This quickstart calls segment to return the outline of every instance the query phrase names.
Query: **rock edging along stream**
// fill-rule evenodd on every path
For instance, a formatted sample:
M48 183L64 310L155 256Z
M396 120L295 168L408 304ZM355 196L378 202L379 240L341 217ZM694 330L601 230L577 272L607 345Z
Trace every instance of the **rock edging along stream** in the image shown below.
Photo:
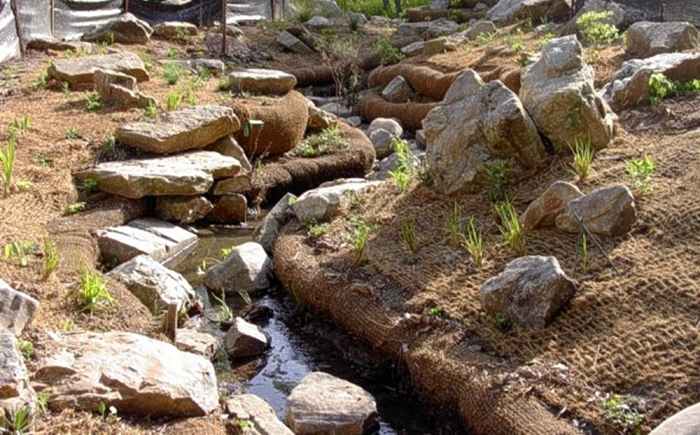
M386 283L387 279L377 274L361 282L331 269L320 256L314 254L314 248L306 243L302 225L294 220L283 228L276 242L274 254L274 271L286 290L312 310L329 317L339 326L370 344L378 353L388 358L399 358L404 364L413 387L425 402L431 404L441 413L457 417L469 432L496 434L560 434L577 433L575 429L551 413L533 396L508 393L497 380L515 372L518 366L472 349L462 328L448 322L399 312L387 302L375 296L372 289Z

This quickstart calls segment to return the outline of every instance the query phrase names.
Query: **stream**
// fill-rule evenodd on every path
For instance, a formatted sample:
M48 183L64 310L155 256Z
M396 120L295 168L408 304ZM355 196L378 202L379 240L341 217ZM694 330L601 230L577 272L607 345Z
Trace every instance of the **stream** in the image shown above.
M361 386L373 395L376 400L380 419L374 434L447 434L460 433L459 429L437 420L415 396L396 388L395 376L386 367L382 367L362 343L341 331L328 321L297 310L292 298L281 288L274 288L252 299L253 307L247 307L240 297L229 297L226 302L235 317L245 311L249 313L248 320L263 328L271 338L271 346L263 356L255 359L231 361L227 358L217 357L215 363L220 390L231 394L252 393L264 399L274 410L283 422L286 398L303 377L314 371L323 371ZM203 261L209 266L220 260L220 250L250 241L256 221L249 222L247 227L221 227L196 229L200 238L196 250L176 269L196 288L211 318L216 316L197 271L204 266ZM225 333L214 323L199 317L192 319L200 330L223 337Z

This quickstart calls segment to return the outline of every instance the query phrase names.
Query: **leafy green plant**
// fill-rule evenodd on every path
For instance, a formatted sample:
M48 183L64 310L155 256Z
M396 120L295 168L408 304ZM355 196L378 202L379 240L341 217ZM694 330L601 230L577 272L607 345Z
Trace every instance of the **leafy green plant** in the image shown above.
M469 219L469 220L463 232L461 234L461 243L469 253L476 267L480 267L482 263L484 249L482 236L479 230L475 226L473 217Z
M167 111L174 111L178 109L182 103L183 99L182 93L175 91L170 91L167 96Z
M444 307L440 306L436 306L431 308L426 311L427 315L431 317L442 317L446 314L445 313Z
M610 44L620 39L619 31L616 26L611 23L612 11L591 11L583 14L577 19L576 23L585 43L597 49L600 45Z
M382 65L391 65L397 63L402 59L403 55L397 48L392 45L390 38L386 37L380 37L377 41L376 48L376 52L379 56Z
M506 175L509 170L508 165L508 160L503 159L491 164L487 164L484 168L486 173L488 186L487 195L491 203L495 204L504 200L506 196Z
M110 30L104 34L105 42L109 45L113 45L116 41L116 36L114 32Z
M538 51L541 51L544 46L552 39L554 38L554 33L552 32L548 32L543 35L540 38L537 48Z
M497 215L500 221L499 228L502 235L506 243L518 254L523 254L526 249L526 243L524 233L518 217L518 215L513 205L508 199L495 205Z
M447 227L449 234L450 241L452 246L456 248L461 245L462 239L462 235L463 227L461 209L458 202L455 200L452 208L450 212L447 217Z
M15 182L15 186L19 192L24 192L29 191L33 187L33 183L31 181L25 180L19 180Z
M228 248L221 248L220 252L219 253L220 258L224 259L234 251L235 247L230 247Z
M81 312L90 312L92 315L96 309L104 307L113 307L115 303L107 286L107 282L103 280L102 276L98 271L94 271L81 266L78 271L81 283L81 286L77 295Z
M314 15L315 10L313 0L294 0L295 10L294 18L300 23L304 23L311 19Z
M168 57L172 59L177 59L179 56L179 52L177 48L173 47L171 47L168 52Z
M4 151L0 149L0 162L2 165L2 173L0 174L3 184L3 191L5 197L9 196L12 184L12 176L14 168L15 156L15 136L12 132L9 137Z
M295 154L304 157L315 157L340 149L347 147L348 141L337 126L331 126L318 133L308 137L298 144L295 150Z
M230 78L226 78L219 81L217 85L217 89L220 91L229 91L233 88L233 83Z
M396 138L392 139L391 147L397 155L397 166L394 171L389 171L389 175L393 178L397 186L401 192L404 192L407 188L411 178L417 171L416 163L407 141Z
M357 218L352 223L351 233L344 238L352 245L353 249L352 266L357 267L365 259L366 255L367 242L368 242L371 235L376 229L377 227L373 225L372 226L368 225L361 219Z
M594 151L589 140L585 140L578 139L568 145L573 155L573 160L572 165L574 173L578 176L580 180L585 180L591 172L591 167L594 156Z
M32 426L30 413L30 409L28 406L24 406L16 410L11 411L9 419L6 417L4 412L0 414L0 432L15 435L22 435L31 433L31 426Z
M46 70L42 70L34 84L34 87L38 89L46 89L48 86L48 71Z
M99 93L95 91L91 91L86 94L85 99L85 112L92 112L100 110L104 107Z
M86 192L98 190L99 186L99 182L98 178L90 177L85 179L77 186L77 190Z
M616 394L612 394L603 402L602 407L605 410L604 415L605 420L615 427L622 433L639 433L641 426L644 419L644 415L635 409L627 402L632 401L629 397Z
M163 67L162 74L163 77L169 85L173 86L179 81L183 74L183 70L177 64L173 63L168 63Z
M152 119L156 117L158 113L158 111L157 107L154 103L153 101L149 101L149 103L144 109L144 117L148 119Z
M503 317L499 316L490 315L482 312L481 315L487 322L499 330L503 332L508 331L511 326L509 321Z
M401 221L400 226L400 233L403 240L408 247L408 251L407 263L412 264L415 262L415 254L418 248L418 243L416 235L416 227L414 218L406 218Z
M20 242L14 241L4 246L4 250L5 258L10 261L19 260L20 267L28 267L28 256L35 253L37 248L36 243L32 241L24 242Z
M653 106L659 103L674 91L674 86L673 82L668 79L664 74L660 73L653 73L649 79L650 101Z
M654 188L654 185L652 181L652 175L656 166L655 162L645 155L642 159L633 158L628 164L626 170L627 174L632 178L634 187L643 194L648 194L652 192Z
M313 220L308 223L308 229L311 236L315 238L319 238L326 234L327 231L330 226L328 223L319 223L315 220Z
M70 99L71 95L72 95L69 82L63 82L62 85L62 92L66 100Z
M44 271L42 277L43 280L46 280L56 269L60 261L60 254L58 246L52 238L47 236L43 239L44 255Z
M34 344L31 341L20 339L18 341L18 346L24 358L28 360L34 358L35 352Z
M495 32L484 32L479 34L476 38L476 42L480 44L485 44L490 42L494 39L497 34L497 32L493 31Z
M86 203L84 202L77 202L71 204L67 206L66 211L68 215L76 214L82 212L86 210Z
M126 157L126 151L121 147L120 147L114 134L110 133L101 144L96 156L97 161L112 160L120 160Z
M51 394L51 392L49 389L45 389L37 393L37 397L36 402L38 410L42 414L46 414L48 411L48 405Z
M69 127L71 128L67 129L65 135L66 139L71 139L71 140L80 138L80 134L76 128L74 127Z

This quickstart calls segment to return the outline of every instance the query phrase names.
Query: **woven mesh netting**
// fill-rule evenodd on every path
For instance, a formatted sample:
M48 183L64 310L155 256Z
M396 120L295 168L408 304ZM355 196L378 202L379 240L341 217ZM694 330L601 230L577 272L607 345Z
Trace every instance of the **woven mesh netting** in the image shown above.
M458 413L468 429L476 433L543 433L563 431L557 413L609 434L617 431L602 407L606 394L621 394L644 415L640 429L649 431L666 417L700 400L700 372L698 366L700 287L700 207L697 203L700 156L700 132L691 129L689 133L657 135L654 130L637 136L625 133L597 156L590 180L577 183L585 194L597 188L630 181L625 172L628 159L646 154L656 160L655 189L651 195L637 196L638 220L629 235L618 239L598 238L622 276L617 276L601 254L590 246L588 272L582 273L577 234L567 234L554 229L539 229L527 235L527 255L555 255L569 276L577 281L577 293L551 325L539 331L497 328L482 312L479 291L485 280L501 272L507 263L517 257L503 242L485 193L456 198L465 218L473 217L484 237L485 259L482 268L474 268L466 251L451 246L445 220L455 201L415 182L401 195L391 181L364 195L361 204L340 219L336 219L320 242L312 238L300 223L289 224L275 250L275 270L287 289L334 318L338 323L387 352L400 354L402 342L410 349L404 356L416 389L429 401ZM533 175L511 180L508 192L520 213L555 180L575 181L566 157L556 157ZM352 250L343 237L357 218L379 226L368 243L368 260L362 268L351 267ZM399 327L403 313L414 313L424 320L428 309L439 306L447 313L445 323L430 321L410 332ZM414 218L419 247L413 264L406 264L408 250L400 235L401 220ZM663 108L651 108L651 125L660 125ZM680 102L674 110L684 107L700 104L698 99Z

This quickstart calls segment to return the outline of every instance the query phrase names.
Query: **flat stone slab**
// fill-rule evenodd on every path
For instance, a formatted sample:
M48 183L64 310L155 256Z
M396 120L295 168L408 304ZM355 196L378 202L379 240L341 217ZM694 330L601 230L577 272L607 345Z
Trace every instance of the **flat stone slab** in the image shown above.
M163 154L175 153L187 150L202 148L240 129L241 125L232 108L221 106L195 106L172 112L166 112L151 121L133 123L117 128L115 136L121 142L148 152Z
M155 219L139 219L131 222L127 225L99 230L96 235L102 257L108 261L116 260L118 264L126 262L139 255L146 254L167 267L173 267L178 264L195 248L197 241L196 235L173 224Z
M245 69L247 70L235 71L229 75L232 91L253 92L264 94L284 94L294 89L297 81L293 75L281 71L260 69Z
M30 296L11 287L4 281L0 278L0 329L3 327L17 336L21 335L23 330L33 319L39 307L39 302Z
M62 59L54 59L49 69L49 77L72 84L70 85L92 84L94 80L94 74L97 69L111 70L123 73L134 77L138 81L145 81L149 80L149 75L142 60L136 54L128 52L124 52L99 56L77 57Z
M100 163L92 169L81 172L78 176L86 178L96 178L102 191L134 199L150 196L198 195L208 192L215 179L233 177L240 171L241 166L237 159L219 154L211 151L196 151L172 156Z

